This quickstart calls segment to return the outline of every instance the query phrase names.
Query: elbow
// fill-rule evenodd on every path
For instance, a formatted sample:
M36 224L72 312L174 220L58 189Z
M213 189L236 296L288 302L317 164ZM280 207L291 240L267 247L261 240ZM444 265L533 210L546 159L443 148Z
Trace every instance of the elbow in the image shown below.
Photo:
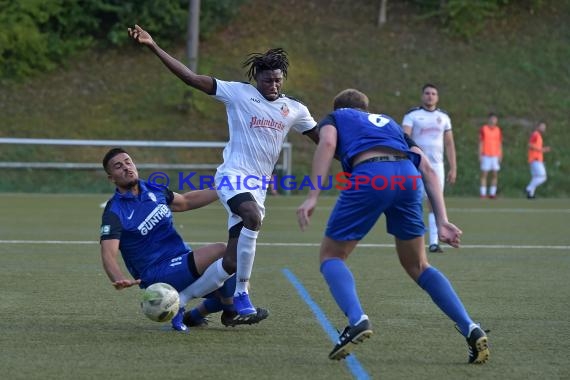
M325 138L320 138L318 145L320 148L329 151L335 151L336 149L336 139L335 139L328 137L323 137Z

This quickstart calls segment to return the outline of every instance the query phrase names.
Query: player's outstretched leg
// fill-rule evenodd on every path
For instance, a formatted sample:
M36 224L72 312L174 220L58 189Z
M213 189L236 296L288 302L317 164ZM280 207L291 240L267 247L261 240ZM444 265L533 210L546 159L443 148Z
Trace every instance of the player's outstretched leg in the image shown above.
M249 325L256 324L267 318L269 315L269 311L266 309L258 307L255 314L244 316L239 315L236 311L224 310L221 316L221 322L224 326L229 327L234 327L238 325Z
M185 308L180 308L177 314L172 318L171 323L173 329L177 331L187 331L188 327L185 325L183 321L185 312Z

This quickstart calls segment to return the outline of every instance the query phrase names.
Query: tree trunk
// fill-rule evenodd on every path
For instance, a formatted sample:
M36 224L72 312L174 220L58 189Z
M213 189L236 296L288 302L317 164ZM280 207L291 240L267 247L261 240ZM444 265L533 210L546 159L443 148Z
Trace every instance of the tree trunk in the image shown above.
M385 24L387 20L387 15L386 17L387 11L387 1L389 0L380 0L379 12L377 26L381 27Z
M200 0L189 0L189 11L187 25L187 31L186 54L188 67L194 72L196 73L198 68L198 58L199 36L200 6ZM192 89L188 87L184 93L182 104L178 107L182 110L187 112L192 106Z
M188 62L188 66L192 71L197 72L198 60L199 34L200 8L200 0L190 0L189 3L188 31L187 42L187 48L186 50Z

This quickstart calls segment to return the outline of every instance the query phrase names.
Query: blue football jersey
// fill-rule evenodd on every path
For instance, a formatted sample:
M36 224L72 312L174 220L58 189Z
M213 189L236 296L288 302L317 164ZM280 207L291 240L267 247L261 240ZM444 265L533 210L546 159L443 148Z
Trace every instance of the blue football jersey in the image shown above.
M355 109L349 108L342 108L331 113L318 124L319 128L328 124L335 126L337 130L337 141L336 156L340 159L344 171L348 172L352 171L351 161L358 154L375 147L386 147L408 153L409 149L408 143L406 142L402 128L393 119L386 115L369 113Z
M173 193L165 187L153 185L140 180L139 185L140 192L137 197L130 193L122 194L117 191L107 204L103 213L100 234L100 240L120 239L119 247L122 256L129 273L136 279L142 278L147 270L163 260L169 260L189 251L189 247L185 243L174 227L172 213L169 207L173 199Z

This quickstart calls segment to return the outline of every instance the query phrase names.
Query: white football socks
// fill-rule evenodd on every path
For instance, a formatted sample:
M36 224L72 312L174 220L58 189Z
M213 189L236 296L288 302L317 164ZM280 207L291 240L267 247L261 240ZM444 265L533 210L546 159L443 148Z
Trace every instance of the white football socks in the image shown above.
M252 271L255 256L256 246L256 242L259 232L260 231L254 231L243 227L238 238L237 249L236 281L235 296L239 293L248 293L248 287L249 281Z
M179 293L180 299L180 307L185 307L189 300L200 297L202 297L220 288L227 279L231 277L224 269L222 265L222 259L218 259L217 261L211 264L197 280Z

